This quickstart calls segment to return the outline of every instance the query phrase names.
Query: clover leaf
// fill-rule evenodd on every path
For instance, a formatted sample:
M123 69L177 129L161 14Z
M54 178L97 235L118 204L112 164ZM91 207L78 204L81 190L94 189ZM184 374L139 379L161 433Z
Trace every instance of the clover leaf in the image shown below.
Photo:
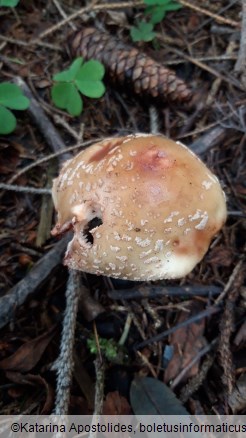
M75 59L68 69L58 73L53 76L53 80L56 82L51 89L51 99L58 108L67 110L72 116L76 116L80 115L83 109L83 102L80 93L87 97L94 98L99 98L105 93L105 87L102 81L105 71L104 66L99 61L91 60L84 63L82 57Z
M59 82L70 82L74 80L78 72L82 65L83 61L84 60L80 57L75 60L68 69L58 73L53 76L53 80Z
M153 24L151 23L147 23L143 21L140 21L136 27L134 26L132 27L130 31L132 39L135 42L139 41L143 41L147 42L151 41L155 38L156 34L157 33L153 32Z
M152 24L156 24L162 21L168 11L174 11L179 9L183 6L181 5L175 1L171 0L144 0L144 2L147 6L145 10L145 14L150 16L150 21Z
M171 1L173 0L144 0L144 2L146 5L155 6L164 6L170 2Z
M83 107L83 103L79 93L77 89L73 83L61 83L56 84L52 87L51 94L52 99L56 106L61 109L65 109L73 116L77 116L81 114Z
M28 108L29 104L29 100L23 94L21 89L16 85L8 82L0 83L0 134L5 134L5 135L10 133L15 129L16 125L16 119L14 115L9 109L18 110L24 110Z
M0 0L0 7L15 7L19 2L19 0Z
M144 0L145 6L144 14L148 17L148 22L144 21L140 21L137 26L132 27L130 31L131 37L134 42L141 41L148 42L153 41L156 35L154 31L154 25L161 22L166 15L167 11L172 11L180 9L182 6L178 2L171 0Z
M93 98L98 98L103 95L105 91L105 87L101 80L105 74L105 70L103 65L98 61L94 60L90 60L83 65L79 70L76 76L75 83L81 93L88 97Z

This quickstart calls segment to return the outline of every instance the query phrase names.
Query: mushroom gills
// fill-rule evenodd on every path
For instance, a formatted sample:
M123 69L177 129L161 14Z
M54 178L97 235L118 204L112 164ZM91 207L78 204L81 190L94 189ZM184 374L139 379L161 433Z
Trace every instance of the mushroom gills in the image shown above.
M93 229L98 228L101 224L102 226L103 222L102 219L96 216L87 223L83 230L83 235L85 238L87 243L93 245L94 241L94 238L92 233L91 232Z

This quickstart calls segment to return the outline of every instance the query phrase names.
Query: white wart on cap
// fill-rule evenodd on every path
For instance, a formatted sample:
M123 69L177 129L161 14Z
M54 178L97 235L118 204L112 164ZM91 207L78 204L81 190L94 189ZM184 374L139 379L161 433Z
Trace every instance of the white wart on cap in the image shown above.
M136 281L179 278L189 273L205 254L213 237L226 221L226 210L225 197L218 180L202 162L185 146L160 135L137 134L118 138L111 138L91 146L64 164L59 176L54 181L52 193L55 206L58 213L58 221L52 232L54 236L72 228L75 234L68 246L64 263L71 268L95 274Z

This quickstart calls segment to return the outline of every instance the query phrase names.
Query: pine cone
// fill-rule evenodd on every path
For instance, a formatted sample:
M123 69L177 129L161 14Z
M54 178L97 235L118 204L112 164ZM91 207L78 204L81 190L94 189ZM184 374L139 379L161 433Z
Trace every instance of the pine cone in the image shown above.
M71 45L73 55L82 57L87 60L93 58L103 63L111 80L118 82L122 85L126 85L133 89L136 94L140 94L144 96L148 95L152 97L177 102L182 102L191 100L192 96L192 92L183 80L179 79L174 71L163 66L148 56L132 46L124 44L116 38L107 33L101 32L94 28L85 28L80 31L73 37Z

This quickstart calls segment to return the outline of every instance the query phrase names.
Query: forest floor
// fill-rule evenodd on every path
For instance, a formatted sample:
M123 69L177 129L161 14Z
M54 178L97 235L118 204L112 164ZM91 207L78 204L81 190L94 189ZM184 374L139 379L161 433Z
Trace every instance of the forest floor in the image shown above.
M164 281L139 283L119 281L83 273L79 279L80 289L74 344L74 364L70 388L69 414L88 414L99 408L94 404L95 390L106 414L119 414L151 410L151 397L137 399L132 382L138 382L136 390L150 393L149 377L156 380L155 395L165 406L171 393L162 390L168 386L191 414L217 414L246 413L246 290L245 286L246 184L246 101L244 68L246 64L241 36L245 32L241 1L224 0L197 2L180 1L182 8L169 12L154 28L156 35L153 41L132 42L130 29L144 18L145 5L142 1L112 2L65 0L35 1L23 0L14 8L0 7L0 82L10 81L20 84L33 104L28 110L15 112L18 125L13 133L0 137L0 171L2 183L28 187L50 189L54 177L58 174L62 153L54 159L53 154L66 147L75 146L69 153L75 154L84 142L113 136L152 131L156 116L160 133L182 142L195 151L218 177L226 194L228 213L226 224L213 241L204 259L192 272L180 281ZM67 243L49 235L56 219L50 195L14 191L4 188L1 192L0 284L1 288L0 309L0 414L30 414L51 413L58 402L54 364L59 354L68 277L67 268L61 263ZM94 27L139 50L170 69L187 84L192 93L192 104L163 96L151 97L143 89L138 94L134 83L123 86L115 72L110 79L105 75L105 93L99 100L83 97L84 109L80 116L74 117L54 106L51 99L52 75L67 68L72 63L71 42L73 33L87 27Z

